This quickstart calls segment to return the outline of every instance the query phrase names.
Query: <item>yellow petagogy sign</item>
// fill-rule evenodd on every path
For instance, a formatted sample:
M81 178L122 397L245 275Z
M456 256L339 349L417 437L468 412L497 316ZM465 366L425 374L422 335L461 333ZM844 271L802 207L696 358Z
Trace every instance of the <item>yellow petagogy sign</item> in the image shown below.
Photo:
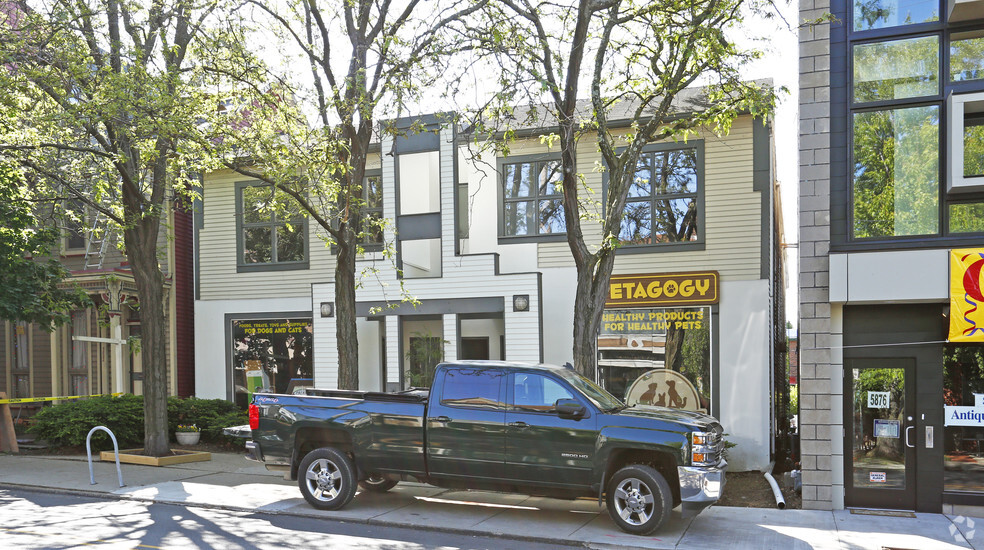
M948 342L984 342L984 294L982 288L981 276L984 265L984 248L976 249L955 249L950 251L950 322Z
M682 273L618 275L610 277L609 289L606 307L634 307L714 304L718 302L718 273L715 271Z

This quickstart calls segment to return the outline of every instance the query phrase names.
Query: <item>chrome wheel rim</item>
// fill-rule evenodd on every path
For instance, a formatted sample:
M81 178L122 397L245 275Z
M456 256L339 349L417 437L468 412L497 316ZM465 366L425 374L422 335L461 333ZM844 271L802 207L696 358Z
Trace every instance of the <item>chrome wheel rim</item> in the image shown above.
M636 478L627 478L619 483L616 488L613 500L616 512L622 520L631 525L636 526L643 525L652 518L655 506L654 496L648 485Z
M336 464L326 459L318 459L311 463L308 467L305 473L306 484L310 494L320 501L329 502L335 499L339 494L341 490L342 478L341 472Z

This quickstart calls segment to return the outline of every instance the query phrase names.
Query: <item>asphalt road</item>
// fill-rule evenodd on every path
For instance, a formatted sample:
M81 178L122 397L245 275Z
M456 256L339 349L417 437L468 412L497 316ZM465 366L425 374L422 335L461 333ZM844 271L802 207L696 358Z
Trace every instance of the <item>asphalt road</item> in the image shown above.
M329 521L305 517L228 511L217 509L18 490L0 489L0 548L39 549L91 548L168 549L207 548L211 549L348 548L388 550L445 549L518 549L543 550L568 547L489 537L479 537L434 531Z

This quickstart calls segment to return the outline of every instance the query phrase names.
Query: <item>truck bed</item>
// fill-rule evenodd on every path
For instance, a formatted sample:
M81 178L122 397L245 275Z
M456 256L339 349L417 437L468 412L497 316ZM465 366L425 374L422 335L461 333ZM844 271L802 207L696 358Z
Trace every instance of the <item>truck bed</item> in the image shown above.
M310 388L299 388L294 395L299 395L317 397L327 397L349 399L359 399L367 401L397 402L406 403L426 403L429 395L429 390L421 388L415 388L399 392L378 392L347 390L324 389Z

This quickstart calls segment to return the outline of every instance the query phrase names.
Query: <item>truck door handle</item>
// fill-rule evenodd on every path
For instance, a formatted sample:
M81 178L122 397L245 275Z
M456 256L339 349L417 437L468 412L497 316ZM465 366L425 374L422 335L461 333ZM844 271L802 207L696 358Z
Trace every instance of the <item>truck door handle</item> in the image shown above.
M511 427L519 428L521 429L525 429L529 427L530 426L526 423L521 421L518 421L514 422L510 422L508 425Z
M433 422L446 423L451 421L452 420L448 417L443 415L436 417L432 417L427 420L429 420Z

